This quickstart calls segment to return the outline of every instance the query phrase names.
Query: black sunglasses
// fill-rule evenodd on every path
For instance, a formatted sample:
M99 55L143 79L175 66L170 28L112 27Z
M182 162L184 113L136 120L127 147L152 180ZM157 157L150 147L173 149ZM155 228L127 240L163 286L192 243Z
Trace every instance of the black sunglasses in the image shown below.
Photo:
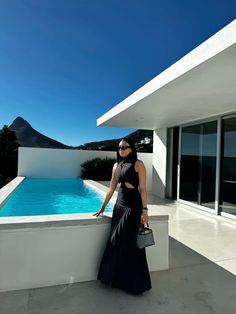
M125 150L129 148L131 148L131 146L118 146L118 150Z

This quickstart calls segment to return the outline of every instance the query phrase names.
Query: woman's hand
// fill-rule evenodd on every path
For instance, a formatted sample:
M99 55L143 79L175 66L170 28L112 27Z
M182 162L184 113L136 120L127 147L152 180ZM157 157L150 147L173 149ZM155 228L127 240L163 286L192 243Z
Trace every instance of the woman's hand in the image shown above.
M143 211L141 215L141 224L147 224L148 222L148 215L147 211Z
M104 211L104 209L100 209L99 211L93 214L93 216L94 216L98 217L101 213L102 215Z

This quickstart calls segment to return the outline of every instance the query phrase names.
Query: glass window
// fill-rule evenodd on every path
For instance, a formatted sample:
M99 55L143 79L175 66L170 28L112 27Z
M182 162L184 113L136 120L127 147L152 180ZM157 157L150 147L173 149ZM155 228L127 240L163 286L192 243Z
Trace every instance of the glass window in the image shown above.
M231 118L223 119L222 122L222 148L221 171L221 178L220 199L220 210L224 212L236 215L236 116Z
M185 200L193 202L198 204L198 194L199 174L199 170L200 160L199 162L200 152L199 150L200 146L200 125L191 126L182 128L181 147L180 175L180 191L179 198Z
M180 179L180 191L179 198L185 200L214 209L215 207L215 197L216 175L216 163L217 141L217 121L209 122L182 128L181 145Z

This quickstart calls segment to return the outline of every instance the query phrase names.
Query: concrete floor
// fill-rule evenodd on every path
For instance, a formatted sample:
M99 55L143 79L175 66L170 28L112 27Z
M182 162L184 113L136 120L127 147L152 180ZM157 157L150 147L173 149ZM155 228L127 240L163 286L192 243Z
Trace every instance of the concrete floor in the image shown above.
M170 220L169 224L170 244L170 269L167 271L151 272L152 289L139 296L130 295L117 288L109 288L98 281L94 281L27 290L22 290L0 293L0 314L70 314L74 313L83 314L119 314L137 314L141 313L178 314L236 314L236 222L225 218L214 216L184 205L175 204L149 196L149 205L150 213L169 214Z
M155 205L157 201L155 199L150 206L150 214L162 214L164 213L169 215L169 235L176 240L190 248L216 264L231 272L232 274L236 275L236 221L228 218L201 211L192 207L180 204L166 203Z
M152 314L156 313L163 314L236 314L236 276L227 271L174 239L170 237L170 270L151 273L152 289L139 296L134 296L126 293L119 289L107 287L98 281L93 281L80 283L27 290L22 290L0 293L0 314L70 314L74 313L83 314L139 314L143 313Z

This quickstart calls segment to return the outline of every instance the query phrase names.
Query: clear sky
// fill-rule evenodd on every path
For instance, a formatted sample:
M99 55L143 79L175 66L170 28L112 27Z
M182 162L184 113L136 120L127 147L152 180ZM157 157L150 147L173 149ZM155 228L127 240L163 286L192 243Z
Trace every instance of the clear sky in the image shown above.
M134 129L121 129L96 126L96 120L103 114L211 36L236 18L236 0L233 0L134 0L0 0L0 128L5 124L10 125L17 116L22 116L38 131L65 144L76 146L87 142L121 137L130 133Z

